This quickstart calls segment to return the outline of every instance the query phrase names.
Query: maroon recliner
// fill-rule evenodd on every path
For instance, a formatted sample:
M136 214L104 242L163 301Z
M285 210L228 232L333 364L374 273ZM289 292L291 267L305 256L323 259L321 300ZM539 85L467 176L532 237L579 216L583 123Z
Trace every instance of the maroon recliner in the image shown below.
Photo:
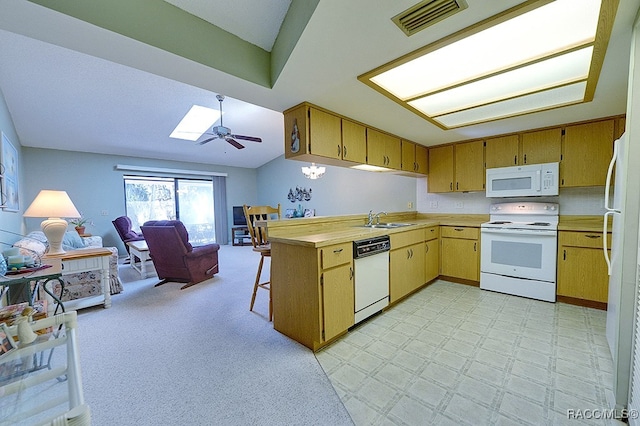
M214 243L202 246L193 247L188 240L188 233L183 223L178 220L163 220L159 221L148 221L141 226L142 233L149 249L149 253L158 275L161 280L156 286L169 282L187 282L181 289L186 288L210 278L219 271L218 262L218 256L219 244Z
M129 252L129 247L126 243L133 241L139 241L144 240L144 236L132 230L132 224L131 219L127 216L121 216L112 221L115 228L123 242L128 254Z

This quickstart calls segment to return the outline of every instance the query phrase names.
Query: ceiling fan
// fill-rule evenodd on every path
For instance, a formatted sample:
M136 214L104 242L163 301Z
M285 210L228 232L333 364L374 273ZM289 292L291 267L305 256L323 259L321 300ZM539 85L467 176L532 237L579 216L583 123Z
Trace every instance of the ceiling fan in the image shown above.
M212 127L212 133L205 133L213 136L202 141L198 142L198 145L202 145L212 141L216 139L223 139L238 149L242 149L246 147L235 140L237 139L255 142L262 142L262 138L232 134L229 128L223 126L222 115L222 103L225 97L222 95L215 95L220 104L220 125Z

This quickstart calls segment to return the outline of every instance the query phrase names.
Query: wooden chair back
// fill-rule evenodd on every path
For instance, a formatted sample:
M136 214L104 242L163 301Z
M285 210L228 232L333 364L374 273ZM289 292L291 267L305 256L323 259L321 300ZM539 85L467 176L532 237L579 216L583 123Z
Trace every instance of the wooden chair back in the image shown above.
M272 219L277 216L277 220L281 218L281 205L278 204L277 208L269 206L250 206L244 205L243 208L248 228L251 238L253 247L265 246L269 244L267 232L267 227L263 225L260 225L256 222Z

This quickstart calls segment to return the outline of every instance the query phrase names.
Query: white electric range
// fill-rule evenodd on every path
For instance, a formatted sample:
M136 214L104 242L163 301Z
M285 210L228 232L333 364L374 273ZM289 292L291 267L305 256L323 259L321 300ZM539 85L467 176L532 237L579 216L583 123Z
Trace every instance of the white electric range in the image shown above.
M556 301L557 239L557 230L559 215L559 206L555 203L533 202L511 202L507 203L492 204L490 208L490 221L481 225L481 263L480 288L515 295L552 302Z

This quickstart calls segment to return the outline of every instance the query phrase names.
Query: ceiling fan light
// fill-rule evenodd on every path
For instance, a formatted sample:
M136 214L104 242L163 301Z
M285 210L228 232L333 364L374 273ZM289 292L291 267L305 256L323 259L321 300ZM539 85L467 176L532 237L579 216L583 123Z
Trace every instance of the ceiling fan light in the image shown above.
M301 169L303 174L306 178L313 179L317 179L322 177L325 173L326 169L323 165L319 167L314 164L316 163L312 163L310 167L303 166Z

